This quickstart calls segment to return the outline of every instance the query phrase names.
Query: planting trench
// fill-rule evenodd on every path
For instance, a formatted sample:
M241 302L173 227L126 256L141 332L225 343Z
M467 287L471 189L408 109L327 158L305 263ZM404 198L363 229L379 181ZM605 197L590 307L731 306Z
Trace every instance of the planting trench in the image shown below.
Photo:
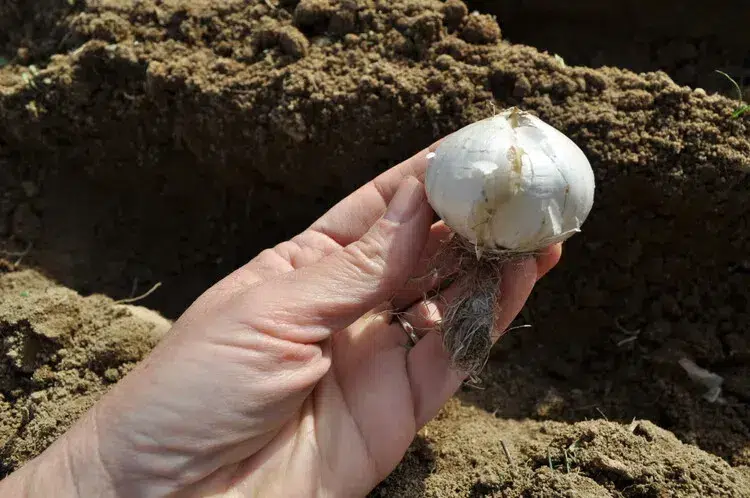
M529 26L529 12L509 11L507 19L471 14L457 1L282 2L276 9L262 2L130 2L106 0L73 3L62 0L34 13L14 2L0 4L1 54L10 61L0 72L0 238L6 259L39 270L69 291L30 271L6 271L0 277L0 446L1 469L8 472L41 450L149 350L162 326L115 305L100 293L118 299L139 294L161 281L162 287L139 303L174 318L207 286L265 248L296 233L353 188L439 137L492 112L492 106L517 105L534 112L575 140L589 156L597 175L597 204L582 233L567 243L562 264L539 285L520 320L534 327L512 332L499 343L482 378L482 390L467 388L418 437L401 466L374 494L388 496L478 496L576 492L593 496L673 492L742 496L750 487L750 246L747 204L750 120L728 118L737 102L675 83L665 74L571 66L575 63L597 64L574 38L570 48L543 40ZM725 378L720 402L708 402L677 361L685 357ZM726 15L724 38L710 38L735 60L740 52ZM705 67L684 84L726 90ZM561 449L576 442L577 456L565 464ZM627 67L614 42L605 56ZM582 4L569 15L598 15ZM656 69L649 57L633 70ZM536 43L551 54L509 42ZM552 447L553 467L548 466L546 447ZM551 26L554 11L538 22Z

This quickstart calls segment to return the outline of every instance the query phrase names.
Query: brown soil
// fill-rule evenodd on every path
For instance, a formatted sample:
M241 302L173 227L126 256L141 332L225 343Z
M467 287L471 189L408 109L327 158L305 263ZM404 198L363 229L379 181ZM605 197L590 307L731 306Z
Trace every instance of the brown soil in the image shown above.
M501 342L483 376L482 390L467 389L444 415L425 430L402 465L380 490L388 496L511 496L566 495L614 496L739 495L748 487L741 474L750 462L750 265L749 210L750 118L728 119L736 102L674 84L665 73L636 74L622 69L571 67L533 48L502 42L514 22L472 15L461 1L330 2L326 0L248 2L91 0L87 2L61 0L40 11L0 1L0 48L13 62L0 70L0 247L81 294L100 293L119 299L143 292L159 281L164 286L141 303L174 318L208 285L261 250L297 232L352 188L439 137L508 104L531 110L573 138L591 158L598 179L596 206L582 233L567 244L563 263L537 289L522 319L535 328L513 332ZM145 351L131 351L127 332L150 334L103 296L83 298L55 286L55 302L30 302L22 293L52 285L29 273L9 273L1 282L28 281L28 290L0 283L1 360L2 421L3 464L8 471L43 448L109 385ZM684 356L725 378L720 400L710 403L677 362ZM559 465L559 448L590 432L602 435L586 439L570 473ZM499 439L512 446L518 468L509 478ZM32 363L19 363L19 344L42 344ZM674 433L685 445L648 423L628 432L631 419L647 420ZM59 348L100 363L68 363ZM553 470L546 466L546 446L552 441ZM70 401L41 408L54 395Z
M750 44L747 32L748 4L737 0L718 0L710 2L687 2L675 0L633 0L610 2L595 0L537 0L520 2L512 0L473 0L468 2L472 8L498 15L505 39L511 42L526 44L551 53L561 55L568 64L595 67L610 66L626 68L636 72L664 70L679 84L726 92L736 99L736 91L726 79L714 71L721 70L730 74L738 81L742 81L750 98Z
M112 385L146 355L171 324L153 312L136 307L117 304L105 296L81 297L73 291L55 284L32 270L12 272L10 263L0 260L0 393L0 477L38 454L58 437Z
M729 496L738 498L750 496L750 468L733 468L721 459L681 442L672 434L647 421L638 421L622 424L600 420L574 423L520 421L496 418L484 411L452 400L435 420L423 429L397 470L373 492L371 496L402 497L425 496L437 498L460 497L604 497Z

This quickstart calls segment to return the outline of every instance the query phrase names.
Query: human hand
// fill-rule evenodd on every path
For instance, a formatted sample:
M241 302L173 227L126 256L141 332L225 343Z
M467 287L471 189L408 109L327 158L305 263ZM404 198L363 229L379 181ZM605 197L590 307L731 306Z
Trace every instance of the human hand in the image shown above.
M451 369L436 326L445 301L425 302L422 297L439 282L420 278L428 269L427 263L450 233L442 223L432 224L433 212L427 204L422 183L428 149L423 151L354 192L301 234L263 253L209 289L185 312L147 359L102 398L68 433L14 476L29 496L47 496L41 474L63 473L67 484L52 484L58 497L66 487L73 496L364 496L396 467L417 432L458 388L466 376ZM520 311L535 282L558 262L561 248L557 245L544 254L505 266L496 321L500 334ZM404 309L422 338L411 348L400 322L391 320L392 309ZM450 300L451 288L442 294Z

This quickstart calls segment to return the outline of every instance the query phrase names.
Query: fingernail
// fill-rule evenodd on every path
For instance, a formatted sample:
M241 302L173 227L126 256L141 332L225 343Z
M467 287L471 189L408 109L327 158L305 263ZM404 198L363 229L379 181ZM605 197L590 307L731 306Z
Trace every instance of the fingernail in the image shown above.
M411 219L420 207L425 199L424 186L415 177L408 177L403 180L391 201L384 216L387 220L399 223L403 223Z

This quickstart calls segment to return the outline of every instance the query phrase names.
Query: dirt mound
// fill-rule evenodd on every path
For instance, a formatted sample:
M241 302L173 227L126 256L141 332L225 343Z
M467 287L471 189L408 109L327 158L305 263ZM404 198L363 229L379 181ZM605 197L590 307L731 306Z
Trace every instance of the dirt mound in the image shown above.
M750 55L743 13L748 5L741 0L720 0L713 2L695 2L688 5L676 0L634 0L615 2L603 2L596 0L572 0L565 2L542 0L520 2L509 0L470 0L469 5L473 8L498 15L506 38L511 42L530 45L542 50L561 55L567 63L597 68L604 66L622 67L637 72L664 70L681 85L722 91L736 98L736 91L727 80L714 71L721 70L730 74L738 81L743 82L750 98Z
M557 496L597 497L692 496L719 496L750 497L750 468L732 468L725 461L682 443L672 434L646 421L637 421L624 425L599 420L575 423L519 421L498 419L485 412L452 400L438 417L425 427L396 471L373 492L370 496L427 497L437 498L493 496L500 497Z
M121 298L138 294L160 281L164 285L143 303L174 318L207 286L263 249L297 232L353 188L436 138L505 106L517 105L535 113L574 139L590 157L597 176L597 201L583 233L567 243L563 263L537 289L522 318L534 329L513 332L500 343L483 377L483 390L461 392L460 399L506 419L553 419L572 423L604 416L619 422L647 419L735 466L750 464L750 307L748 218L750 120L729 118L736 102L675 84L664 73L635 74L626 70L573 67L531 48L502 41L511 23L472 13L461 1L243 1L217 2L96 0L49 12L39 24L17 8L19 22L0 21L0 26L57 26L33 36L35 69L15 62L0 70L0 248L83 294L95 292ZM724 378L720 395L710 403L678 362L687 357ZM24 37L14 27L0 43L12 45Z
M105 392L147 354L169 327L169 323L157 314L141 308L118 304L104 296L82 297L71 290L59 286L32 270L12 272L10 264L0 260L0 397L0 477L41 452L59 436Z

